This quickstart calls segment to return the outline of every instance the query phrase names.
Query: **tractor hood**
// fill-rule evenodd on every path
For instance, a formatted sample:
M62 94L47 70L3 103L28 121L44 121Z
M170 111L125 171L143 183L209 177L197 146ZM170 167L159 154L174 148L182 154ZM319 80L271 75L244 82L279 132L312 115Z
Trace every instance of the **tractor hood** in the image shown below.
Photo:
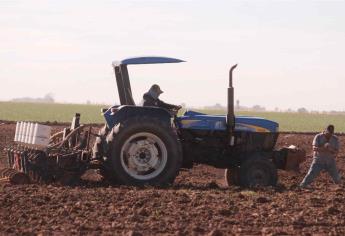
M227 129L226 124L226 115L209 115L197 112L191 111L186 111L184 115L177 118L177 124L179 128L186 129L209 130L217 130L222 131ZM257 117L239 116L235 116L235 131L260 132L278 132L279 126L276 122L262 118Z

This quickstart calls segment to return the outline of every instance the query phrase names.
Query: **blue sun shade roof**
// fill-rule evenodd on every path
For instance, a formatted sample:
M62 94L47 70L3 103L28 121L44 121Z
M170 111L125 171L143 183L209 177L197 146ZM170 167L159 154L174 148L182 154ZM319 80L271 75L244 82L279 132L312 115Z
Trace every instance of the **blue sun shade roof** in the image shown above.
M174 58L164 57L151 56L149 57L137 57L129 58L119 61L114 61L113 64L114 66L124 64L124 65L141 64L151 64L170 63L176 63L185 62L182 60Z

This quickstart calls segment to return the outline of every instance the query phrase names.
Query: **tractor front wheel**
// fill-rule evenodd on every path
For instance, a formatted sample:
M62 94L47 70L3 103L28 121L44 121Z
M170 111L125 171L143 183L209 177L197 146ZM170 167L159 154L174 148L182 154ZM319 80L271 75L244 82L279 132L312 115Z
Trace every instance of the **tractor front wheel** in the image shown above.
M249 159L243 163L240 167L239 172L239 177L240 185L245 187L266 186L275 186L277 182L278 177L277 174L277 170L273 163L269 160L265 158L251 158L253 159Z
M236 186L240 184L239 181L239 167L232 167L234 168L229 168L225 170L225 175L224 173L225 181L226 185L229 187L234 185Z

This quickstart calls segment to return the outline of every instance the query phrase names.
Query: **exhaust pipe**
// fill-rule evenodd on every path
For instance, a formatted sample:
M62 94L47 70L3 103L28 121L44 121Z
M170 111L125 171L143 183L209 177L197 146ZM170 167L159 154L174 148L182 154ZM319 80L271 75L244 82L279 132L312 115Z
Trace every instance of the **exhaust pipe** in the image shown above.
M229 75L229 83L228 92L227 111L227 122L228 130L230 134L234 131L235 124L234 105L234 89L232 80L233 78L233 70L237 67L237 63L230 68Z

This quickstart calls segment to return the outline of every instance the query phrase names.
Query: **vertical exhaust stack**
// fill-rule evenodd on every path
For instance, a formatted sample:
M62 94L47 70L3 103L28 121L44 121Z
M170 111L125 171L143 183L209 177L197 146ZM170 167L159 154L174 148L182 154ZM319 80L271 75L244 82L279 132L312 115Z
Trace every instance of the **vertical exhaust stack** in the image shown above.
M237 67L237 63L230 68L229 75L229 83L228 92L227 111L227 124L229 132L232 133L234 129L235 125L234 105L234 89L232 80L233 78L233 70Z

